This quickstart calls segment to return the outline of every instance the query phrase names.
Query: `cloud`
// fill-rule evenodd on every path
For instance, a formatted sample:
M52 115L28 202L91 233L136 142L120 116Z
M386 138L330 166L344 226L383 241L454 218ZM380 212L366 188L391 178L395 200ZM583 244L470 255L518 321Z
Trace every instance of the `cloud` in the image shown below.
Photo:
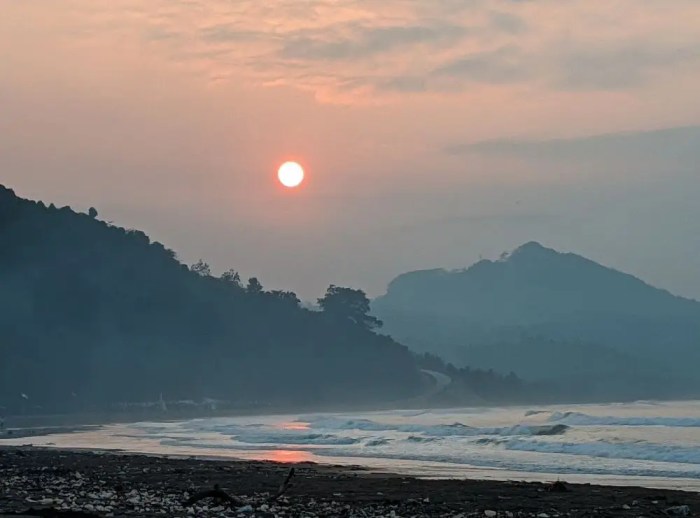
M623 90L644 84L652 78L653 74L679 66L698 65L700 61L700 43L693 47L658 46L652 47L642 42L633 45L629 44L616 48L614 44L604 47L567 51L560 56L557 65L558 70L555 84L564 89L577 90Z
M344 60L351 61L363 59L376 54L385 52L399 48L406 50L416 45L428 43L434 44L439 43L444 44L454 42L469 33L469 29L458 25L440 23L433 25L366 27L355 27L350 30L352 37L327 40L329 31L311 37L305 36L297 37L285 43L279 54L281 58L288 59L317 60ZM332 32L346 32L339 28Z
M425 77L417 76L396 76L398 77L387 78L387 79L375 81L377 88L381 90L409 93L424 92L428 90L427 80Z
M75 0L75 8L63 16L74 16L66 26L80 27L84 37L92 40L114 38L114 42L141 42L145 51L189 67L207 81L232 79L255 86L278 86L313 92L317 99L365 102L368 98L390 100L409 95L439 94L468 95L482 85L514 86L524 84L540 93L608 91L640 91L674 74L693 79L700 77L700 34L692 20L700 18L700 3L695 0L676 0L672 4L655 0L640 5L638 0L622 0L610 6L582 0L556 1L430 0L272 0L268 2L216 0L155 0L147 3L131 0L116 5ZM85 24L86 12L93 22Z
M510 13L498 11L493 11L490 15L491 22L494 28L512 34L519 34L524 32L527 30L528 24L519 16L514 15Z
M435 69L434 75L454 77L472 81L496 84L517 82L529 76L524 58L516 47L504 47L493 51L478 52L457 58Z
M605 163L609 165L621 162L639 164L654 167L662 165L667 169L695 171L700 159L700 126L688 126L636 132L604 134L578 138L539 140L511 139L501 139L465 144L455 144L445 148L445 152L452 155L481 154L490 156L513 157L527 160L569 162L590 162Z
M205 41L223 43L248 41L263 37L264 37L264 33L239 28L230 24L220 24L200 29L199 33L201 38Z

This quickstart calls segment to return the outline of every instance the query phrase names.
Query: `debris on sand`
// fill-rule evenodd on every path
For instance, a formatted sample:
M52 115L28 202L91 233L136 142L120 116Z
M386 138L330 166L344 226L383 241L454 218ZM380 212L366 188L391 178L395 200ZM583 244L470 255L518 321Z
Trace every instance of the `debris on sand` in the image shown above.
M305 517L310 518L334 516L353 518L364 517L557 518L572 516L619 517L657 516L691 516L691 507L700 507L700 495L693 493L600 486L468 480L426 480L387 474L369 473L355 467L323 466L303 463L292 466L270 462L220 461L74 451L0 447L0 516L24 516L70 518L85 518L127 516L149 517Z

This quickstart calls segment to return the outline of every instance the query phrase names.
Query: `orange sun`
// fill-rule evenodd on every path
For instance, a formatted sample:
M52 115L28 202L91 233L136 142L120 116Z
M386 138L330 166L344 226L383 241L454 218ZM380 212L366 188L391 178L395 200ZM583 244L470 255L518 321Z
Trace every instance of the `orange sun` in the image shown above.
M293 188L299 186L304 179L304 170L297 162L288 161L281 165L278 170L278 179L282 185L288 188Z

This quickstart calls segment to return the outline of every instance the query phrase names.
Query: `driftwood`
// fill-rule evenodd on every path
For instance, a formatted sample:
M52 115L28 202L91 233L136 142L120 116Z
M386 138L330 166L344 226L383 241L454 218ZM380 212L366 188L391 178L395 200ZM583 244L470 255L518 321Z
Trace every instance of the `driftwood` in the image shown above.
M217 483L213 489L200 492L195 494L182 504L185 507L191 507L196 503L207 498L211 498L219 502L223 503L223 502L239 506L244 504L243 501L236 497L231 496L221 489Z
M202 500L209 498L215 499L218 503L226 503L238 506L242 506L246 503L239 498L230 495L221 489L217 483L212 490L207 490L195 494L183 503L183 507L190 507ZM270 501L275 501L285 494L291 485L291 481L295 474L295 468L292 467L284 480L280 486L276 494L270 498Z
M285 479L281 485L277 493L271 500L275 501L279 499L280 497L284 495L289 488L291 481L295 474L295 469L293 466L288 473Z

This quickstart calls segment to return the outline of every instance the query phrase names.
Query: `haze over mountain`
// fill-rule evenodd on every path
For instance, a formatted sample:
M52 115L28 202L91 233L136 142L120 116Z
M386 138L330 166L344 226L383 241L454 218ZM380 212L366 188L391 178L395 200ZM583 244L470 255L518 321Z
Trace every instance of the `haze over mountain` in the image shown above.
M351 290L334 298L335 305L320 313L302 309L293 292L267 292L255 278L244 285L233 270L221 278L212 277L205 262L190 268L180 263L174 253L141 232L120 228L98 220L95 209L86 214L17 198L12 191L0 186L0 387L0 406L11 412L24 405L37 411L86 409L123 402L216 398L232 401L234 405L315 404L403 399L420 391L419 369L409 351L389 338L375 334L363 321L346 319L343 296L362 294Z
M177 401L186 405L216 398L233 408L268 408L272 405L317 407L331 405L397 403L435 391L421 368L444 371L454 383L447 397L454 403L517 400L527 392L516 376L501 377L491 373L451 367L434 357L419 358L391 338L374 332L381 323L369 315L369 300L361 290L331 286L313 310L305 309L293 292L267 291L255 277L243 283L234 269L216 278L202 260L191 267L182 264L173 252L138 230L127 230L99 220L95 208L84 214L19 198L11 190L0 188L0 413L70 411L109 409L124 403L141 405Z
M506 371L514 370L527 379L565 381L580 392L640 394L651 396L700 389L700 377L694 368L700 358L700 303L655 288L634 277L606 267L573 253L560 253L531 241L495 261L483 260L464 270L448 271L439 269L413 272L400 275L390 283L386 294L373 302L373 312L385 322L385 329L395 338L418 350L440 354L452 362Z

